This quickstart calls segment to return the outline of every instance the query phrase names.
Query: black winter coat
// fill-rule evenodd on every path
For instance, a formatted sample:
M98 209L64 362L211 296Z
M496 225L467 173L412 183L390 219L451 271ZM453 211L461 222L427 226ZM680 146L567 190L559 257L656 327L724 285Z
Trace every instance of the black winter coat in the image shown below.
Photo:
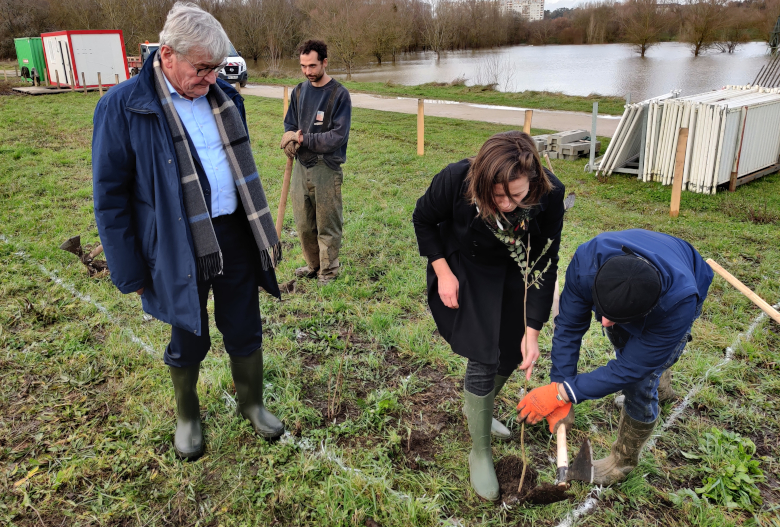
M520 346L524 331L523 316L524 286L523 274L504 243L500 241L478 216L476 206L465 198L470 161L466 159L450 165L436 175L425 193L417 202L413 218L420 254L429 258L427 270L427 286L428 302L439 332L457 354L485 364L497 364L501 355L501 363L522 362ZM542 271L550 259L550 266L544 274L539 288L529 287L527 306L527 326L539 330L549 318L557 274L558 253L563 222L565 186L550 172L546 172L554 187L536 207L528 226L531 244L530 261L536 262L548 241L552 240L550 247L533 269ZM458 309L450 309L443 304L438 293L438 281L430 261L444 256L459 282ZM521 238L527 243L528 235Z

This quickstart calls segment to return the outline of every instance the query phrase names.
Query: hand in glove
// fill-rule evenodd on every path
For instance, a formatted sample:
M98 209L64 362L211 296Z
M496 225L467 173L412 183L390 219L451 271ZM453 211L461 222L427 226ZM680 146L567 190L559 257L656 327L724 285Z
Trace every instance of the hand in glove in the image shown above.
M551 413L546 417L549 427L550 433L556 433L557 429L561 424L565 425L567 430L571 429L574 423L575 414L573 405L569 402L558 408Z
M571 403L564 401L558 392L558 384L554 382L546 386L537 388L529 392L519 403L517 407L518 413L518 421L524 421L530 424L535 424L551 414L556 410L562 407L572 407ZM565 414L559 417L559 419L565 417Z
M295 131L289 131L284 133L281 141L280 148L284 149L289 145L287 144L293 141L297 143L297 139L298 133Z
M301 144L296 141L289 141L284 148L284 152L289 159L294 159Z

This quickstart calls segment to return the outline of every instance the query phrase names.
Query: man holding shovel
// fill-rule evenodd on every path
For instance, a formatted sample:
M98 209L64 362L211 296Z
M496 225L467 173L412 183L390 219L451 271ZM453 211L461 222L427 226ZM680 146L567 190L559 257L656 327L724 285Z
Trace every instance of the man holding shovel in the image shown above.
M325 72L328 63L326 43L318 40L307 40L298 49L302 71L308 80L299 84L292 92L290 103L284 122L285 131L280 145L290 159L297 157L292 175L291 194L296 227L307 266L296 269L295 273L297 277L318 278L319 284L325 284L336 278L340 271L338 256L341 244L343 219L341 189L343 178L341 166L346 160L346 152L351 122L351 101L348 90Z
M625 396L617 437L609 456L593 463L593 483L606 486L621 481L637 466L641 450L650 437L658 419L659 385L664 373L678 360L691 336L691 326L700 315L714 273L692 245L683 240L664 234L635 229L625 231L604 233L579 246L566 272L566 280L555 325L551 356L551 384L533 390L518 404L519 420L533 424L546 417L552 433L560 422L573 422L573 405L588 399L597 399L621 390ZM615 348L616 358L589 373L577 373L582 337L590 327L591 311Z

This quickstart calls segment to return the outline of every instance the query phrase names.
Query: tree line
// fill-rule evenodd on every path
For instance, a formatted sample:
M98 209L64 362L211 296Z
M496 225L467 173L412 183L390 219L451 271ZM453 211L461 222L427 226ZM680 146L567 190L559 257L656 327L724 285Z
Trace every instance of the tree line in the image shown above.
M780 11L780 0L746 0L742 2L723 0L683 0L660 3L655 0L596 0L573 9L546 11L544 20L529 22L512 12L503 11L500 0L198 0L198 4L221 21L236 48L248 59L272 75L280 73L282 60L293 56L297 46L306 38L321 38L328 42L332 61L346 69L348 74L363 60L394 61L402 52L462 50L521 44L588 44L622 42L633 44L641 55L658 42L675 40L689 43L695 56L712 47L731 53L743 41L768 39ZM122 29L128 54L136 54L140 42L157 40L167 13L176 0L0 0L0 57L15 59L13 37L38 36L42 32L71 29Z

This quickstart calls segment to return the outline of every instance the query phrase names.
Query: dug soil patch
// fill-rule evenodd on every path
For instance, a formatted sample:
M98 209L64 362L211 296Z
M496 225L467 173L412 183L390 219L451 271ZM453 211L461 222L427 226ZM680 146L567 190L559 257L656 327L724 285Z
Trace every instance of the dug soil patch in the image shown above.
M530 504L543 505L571 499L572 495L566 492L566 488L547 483L537 485L538 473L530 463L527 467L522 489L518 492L522 471L523 464L521 459L515 456L506 456L499 461L496 466L496 473L499 483L501 495L501 502L508 504Z

